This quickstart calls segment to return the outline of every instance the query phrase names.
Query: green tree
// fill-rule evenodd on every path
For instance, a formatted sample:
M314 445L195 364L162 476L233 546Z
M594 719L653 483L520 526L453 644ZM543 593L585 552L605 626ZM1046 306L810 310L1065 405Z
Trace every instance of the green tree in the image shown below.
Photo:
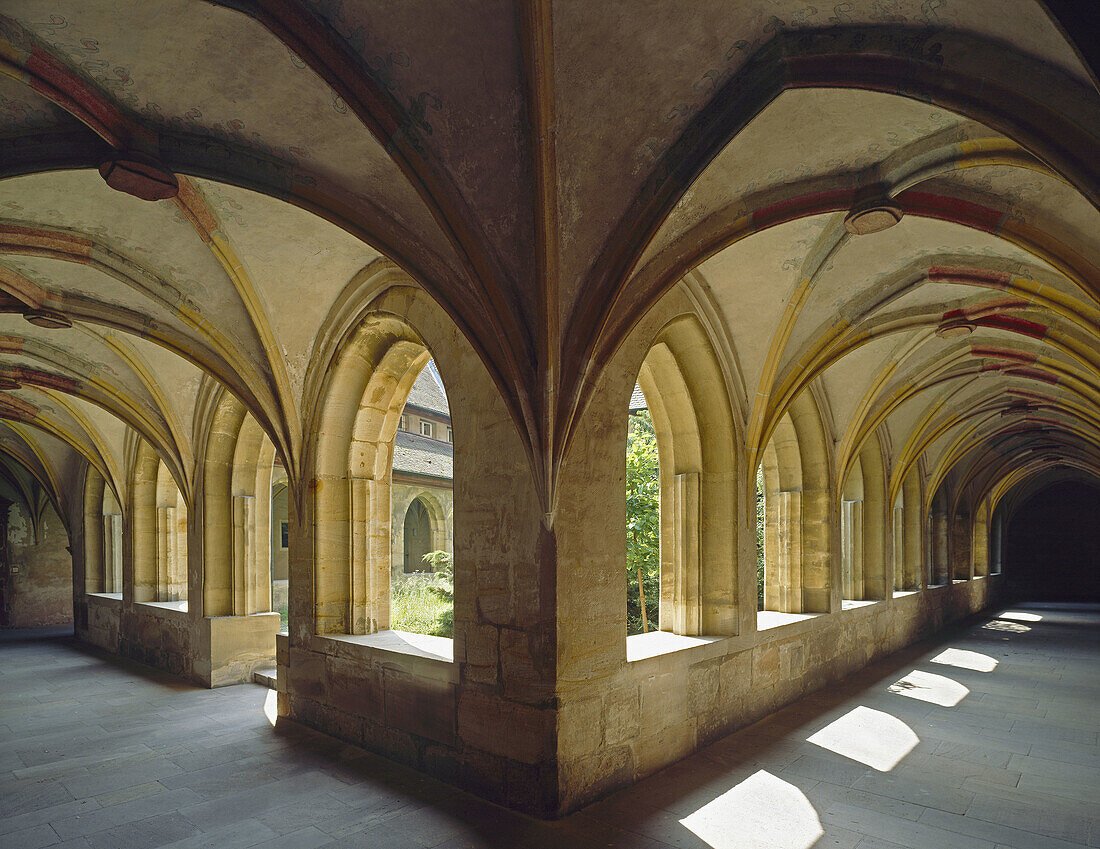
M629 415L626 474L627 560L627 634L634 634L643 632L639 587L639 570L645 595L647 624L650 631L658 629L658 617L660 570L659 555L660 495L658 454L655 433L651 417L648 410Z
M454 564L451 555L442 549L426 553L421 559L430 566L436 580L429 590L442 604L443 608L437 615L435 626L431 633L438 636L453 637L454 623L453 601L454 597Z

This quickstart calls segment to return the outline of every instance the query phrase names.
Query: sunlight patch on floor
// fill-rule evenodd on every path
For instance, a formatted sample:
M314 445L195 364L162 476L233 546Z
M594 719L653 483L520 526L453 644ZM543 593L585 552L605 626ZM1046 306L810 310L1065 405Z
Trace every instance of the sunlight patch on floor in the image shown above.
M1023 633L1031 631L1031 627L1020 623L1001 619L995 619L986 623L981 626L983 629L997 631L1016 633Z
M825 834L817 812L801 790L766 771L760 770L679 822L713 849L809 849Z
M892 693L946 707L953 707L969 694L969 688L945 676L914 670L887 688Z
M270 724L274 727L276 724L278 715L277 710L277 692L274 690L268 690L265 698L263 710Z
M889 772L921 741L908 725L890 714L863 706L859 706L811 736L807 741L882 772Z
M998 618L1020 622L1039 622L1044 618L1040 615L1028 612L1014 611L1005 611L1000 614Z
M948 648L932 659L931 662L981 672L992 672L998 665L998 661L987 655L972 651L952 648Z

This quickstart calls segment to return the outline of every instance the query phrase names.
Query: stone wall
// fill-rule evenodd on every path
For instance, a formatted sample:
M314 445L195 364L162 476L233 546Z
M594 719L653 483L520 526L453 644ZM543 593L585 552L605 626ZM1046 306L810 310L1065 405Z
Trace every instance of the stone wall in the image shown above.
M561 758L562 811L568 811L633 782L768 714L938 630L944 625L977 612L993 603L1001 587L998 578L983 578L888 599L876 603L736 637L715 641L622 664L608 677L574 689L561 705L559 751Z
M7 585L4 592L10 601L10 616L3 626L17 628L64 624L73 622L73 597L72 558L68 549L69 539L61 520L51 505L45 505L36 538L31 520L22 501L12 501L7 508Z

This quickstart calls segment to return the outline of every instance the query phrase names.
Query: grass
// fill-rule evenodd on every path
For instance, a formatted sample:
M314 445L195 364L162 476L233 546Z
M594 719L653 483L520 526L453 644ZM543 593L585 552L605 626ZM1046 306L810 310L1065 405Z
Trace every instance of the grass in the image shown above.
M417 580L410 580L394 586L391 601L391 629L447 637L453 637L453 600L446 597L448 592L441 592L439 583ZM281 631L287 631L289 619L287 603L277 607L281 618Z
M393 587L391 599L391 629L447 637L453 636L453 601L443 597L434 584L422 581L412 580Z

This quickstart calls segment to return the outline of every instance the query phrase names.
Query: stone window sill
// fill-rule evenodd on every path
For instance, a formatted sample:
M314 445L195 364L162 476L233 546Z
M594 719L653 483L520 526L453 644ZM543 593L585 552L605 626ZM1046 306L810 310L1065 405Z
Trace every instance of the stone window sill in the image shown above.
M627 663L640 661L655 657L715 643L726 638L713 636L691 636L679 635L665 631L653 631L648 633L631 635L626 638Z
M921 591L919 590L912 589L908 590L895 590L893 593L893 598L896 599L916 595Z
M458 679L458 668L454 661L454 641L449 638L418 634L393 630L386 630L372 634L360 635L333 634L312 637L315 650L363 663L374 664L395 669L419 676L456 683Z
M134 608L145 610L155 616L166 618L182 618L186 619L188 614L188 601L182 601L160 602L136 602Z
M122 601L123 593L86 593L86 598L93 599L100 603L105 603L110 606L120 606Z
M757 615L757 632L764 631L805 622L824 615L820 613L789 613L766 610L758 610Z
M870 606L878 603L882 600L864 600L842 599L841 604L841 610L845 611L858 609Z

